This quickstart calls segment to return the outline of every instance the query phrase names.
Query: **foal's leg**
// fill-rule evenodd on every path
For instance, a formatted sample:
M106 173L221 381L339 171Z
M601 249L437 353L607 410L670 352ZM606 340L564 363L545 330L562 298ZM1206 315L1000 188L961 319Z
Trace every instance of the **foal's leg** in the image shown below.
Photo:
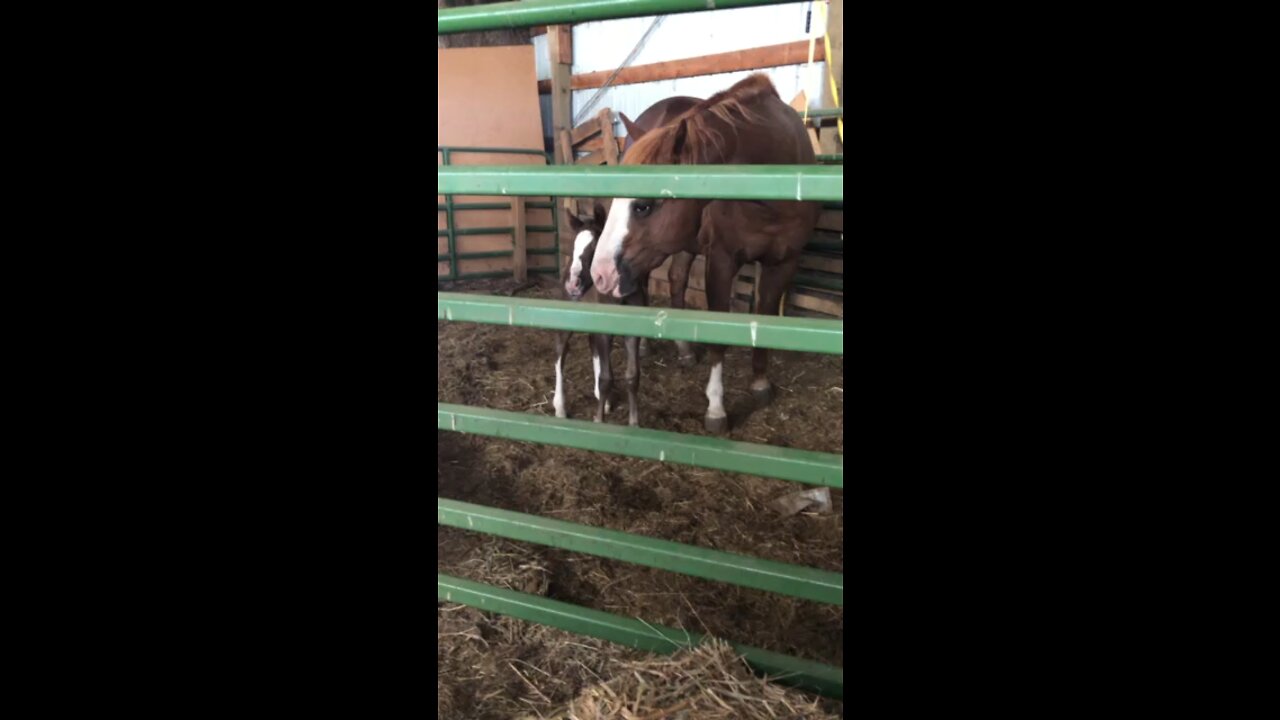
M639 360L641 344L641 338L627 337L624 342L627 354L627 367L624 382L627 392L629 408L629 425L638 427L638 410Z
M799 259L796 258L786 263L775 266L761 266L761 275L755 313L765 315L775 315L779 310L779 305L782 295L790 285L798 266ZM751 386L753 397L758 407L768 406L772 398L772 388L767 376L769 350L765 348L753 348L752 353L753 380Z
M556 417L567 418L564 390L564 364L567 354L568 346L572 333L559 331L556 335L556 342L557 358L555 366L556 370L556 382L554 400L554 405Z
M731 306L733 281L739 269L738 265L726 252L707 256L706 274L707 299L709 310L719 312L730 312ZM723 374L724 346L708 344L707 349L707 356L711 369L710 377L706 392L708 400L708 408L705 418L705 427L710 432L720 434L728 432L728 419L723 403Z
M611 353L612 337L607 335L596 335L592 334L590 340L592 347L596 381L597 410L594 420L598 422L603 422L606 415L610 410L610 396L612 388L612 374L610 357Z
M627 391L629 410L629 425L638 427L638 392L640 372L639 358L643 356L644 339L633 337L624 338L624 345L627 356L627 367L624 382ZM644 307L648 305L647 290L648 280L646 276L641 285L641 289L633 295L623 300L623 305Z
M672 260L668 273L669 284L671 295L671 305L673 309L685 309L685 296L691 266L695 258L693 253L681 252L672 256ZM678 353L678 364L683 367L690 367L696 364L697 360L692 344L686 341L676 341Z

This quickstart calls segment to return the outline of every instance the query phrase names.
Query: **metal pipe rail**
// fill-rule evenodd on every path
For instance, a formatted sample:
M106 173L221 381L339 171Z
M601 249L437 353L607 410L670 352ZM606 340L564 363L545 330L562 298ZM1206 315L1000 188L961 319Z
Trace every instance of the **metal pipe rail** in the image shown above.
M786 4L796 0L525 0L521 2L510 2L438 10L438 35L475 31L557 24L577 23L596 20L679 13L776 4Z
M649 307L636 307L562 301L438 292L438 320L475 322L630 337L639 337L843 355L843 320L785 317Z
M515 228L481 229L460 229L456 227L455 213L465 210L511 209L511 203L455 203L453 194L446 194L444 204L438 203L438 211L446 213L446 230L438 230L438 237L447 238L447 256L441 256L437 262L449 262L449 273L443 278L449 280L479 279L504 276L500 271L461 273L458 266L459 261L471 258L494 257L472 253L459 253L457 249L458 238L462 236L511 233L514 241ZM453 154L508 154L541 156L550 164L553 158L551 153L540 150L525 148L500 148L457 146L437 146L443 166L450 166ZM558 257L560 249L559 214L556 209L556 198L552 197L549 201L532 201L525 204L525 208L550 209L553 224L549 226L526 226L526 232L552 233L552 252L526 251L530 254L548 254ZM561 268L557 267L539 267L526 269L531 273L558 274ZM506 252L505 256L514 256L514 250Z
M438 573L437 588L438 602L453 602L606 640L650 652L669 654L701 643L704 636L555 600L492 586ZM820 663L796 658L746 645L732 644L732 648L756 670L777 682L814 691L843 700L843 669Z
M807 110L798 110L797 112L803 115L807 114L809 118L844 118L844 108L840 108L811 108Z
M811 485L843 489L843 455L728 440L723 438L694 435L649 429L444 403L438 403L438 429L557 446L574 448L739 473L794 481Z
M843 578L841 574L791 564L776 562L684 544L457 501L437 498L438 524L597 556L834 605L843 606Z
M553 193L563 196L681 198L748 200L843 201L843 166L801 165L721 165L563 166L438 166L438 194L499 195L545 195Z

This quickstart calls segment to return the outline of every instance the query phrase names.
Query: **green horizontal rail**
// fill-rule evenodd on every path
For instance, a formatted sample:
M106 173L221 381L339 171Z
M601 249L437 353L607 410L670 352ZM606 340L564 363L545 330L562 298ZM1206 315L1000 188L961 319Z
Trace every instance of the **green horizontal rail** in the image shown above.
M705 636L547 598L488 585L438 573L438 602L452 602L609 641L637 649L660 654L668 654L700 644ZM777 682L814 691L835 699L843 699L843 669L732 642L732 647L758 672Z
M438 193L477 195L549 195L588 197L630 197L823 201L843 201L843 166L801 165L678 165L670 166L638 165L627 166L438 166Z
M551 153L541 150L526 148L469 147L457 146L438 146L437 152L442 153L487 154L519 154L537 156L547 158L551 158Z
M843 355L843 321L647 307L636 307L526 298L514 298L446 292L438 292L438 319L636 337L641 337Z
M509 235L514 233L514 227L505 227L458 228L454 230L455 236L473 236L503 234ZM556 231L556 228L552 226L530 225L526 227L526 232L535 233L551 233Z
M442 403L438 403L438 429L587 450L739 473L790 480L812 485L843 488L843 456L839 455L657 430Z
M809 108L806 115L811 118L843 118L843 108ZM796 111L803 116L805 113L804 109Z
M513 270L506 270L504 271L490 271L458 274L454 279L459 280L468 280L501 278L509 278L513 277ZM532 267L527 269L527 272L531 274L557 274L560 272L559 268L551 267ZM449 279L444 276L437 276L440 280Z
M805 246L805 250L832 253L830 252L843 253L843 243L835 241L812 241Z
M817 161L823 163L828 163L843 164L843 153L837 154L820 154L816 156Z
M467 210L511 210L510 203L460 203L454 202L454 211ZM438 204L438 212L444 212L448 207L444 204Z
M461 203L455 202L452 208L456 211L475 210L511 210L511 203ZM533 209L549 209L553 207L553 203L548 201L529 201L525 203L526 208ZM438 203L438 212L443 212L447 210L447 205Z
M831 290L837 290L843 292L843 282L840 276L801 272L796 274L793 283L794 285Z
M456 257L460 260L510 257L514 255L514 251L510 250L499 250L495 251L483 251L464 253L458 253ZM554 255L558 253L557 248L531 248L526 250L526 255ZM449 256L444 254L438 254L438 261L445 261L449 259Z
M521 2L509 2L438 10L438 35L484 30L525 27L537 25L578 23L596 20L670 14L698 11L785 3L792 0L525 0Z
M438 498L438 524L569 550L732 584L839 606L843 606L843 575L835 573L610 530L451 500Z

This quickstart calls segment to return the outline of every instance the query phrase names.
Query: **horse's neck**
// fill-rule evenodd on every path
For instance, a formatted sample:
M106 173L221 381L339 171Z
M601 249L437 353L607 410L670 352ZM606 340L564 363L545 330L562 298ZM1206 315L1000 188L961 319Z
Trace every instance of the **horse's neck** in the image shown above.
M718 144L711 142L709 156L703 161L707 164L810 164L816 161L802 123L792 109L774 98L765 98L752 105L751 111L757 116L754 122L730 122L718 117L711 118L711 129L723 140Z

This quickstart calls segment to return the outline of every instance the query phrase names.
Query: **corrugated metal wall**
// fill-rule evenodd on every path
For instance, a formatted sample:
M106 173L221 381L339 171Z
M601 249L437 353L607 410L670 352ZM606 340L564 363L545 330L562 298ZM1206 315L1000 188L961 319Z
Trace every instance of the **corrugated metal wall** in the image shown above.
M813 4L806 2L665 16L633 60L631 66L668 61L807 40L805 31L806 15ZM636 117L655 102L677 94L704 98L727 88L751 73L737 72L619 86L606 89L584 117L578 117L599 89L579 90L572 92L576 125L605 107ZM657 18L649 17L584 23L574 26L574 55L573 74L615 70L625 60ZM809 94L811 108L821 106L826 93L825 62L815 62L812 67L796 65L765 69L786 102L803 89ZM539 79L550 79L546 35L533 37ZM544 136L551 136L549 96L543 96ZM811 29L821 46L822 34L817 11L813 12ZM627 134L620 121L614 131L620 136Z

